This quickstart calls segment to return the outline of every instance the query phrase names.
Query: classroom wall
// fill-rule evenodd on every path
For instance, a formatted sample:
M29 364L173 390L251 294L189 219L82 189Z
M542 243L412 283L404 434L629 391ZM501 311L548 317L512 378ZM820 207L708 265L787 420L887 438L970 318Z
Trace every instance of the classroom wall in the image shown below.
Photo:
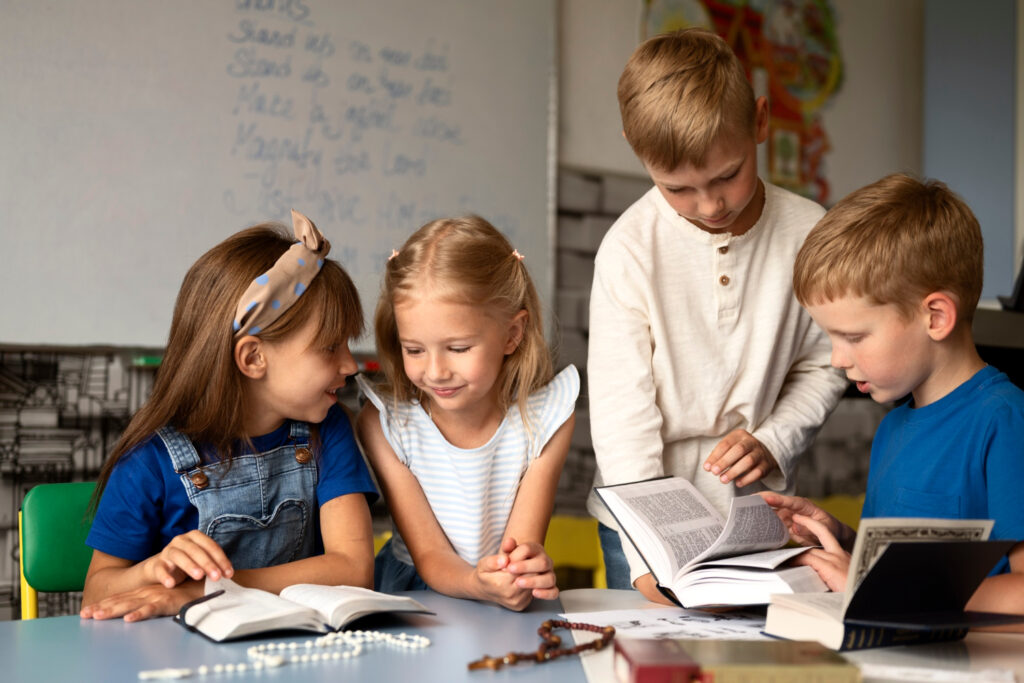
M621 135L614 87L622 67L639 38L640 0L560 0L559 148L559 201L556 306L563 362L576 362L585 376L587 309L594 251L616 215L648 187L641 169ZM34 481L65 478L97 467L130 415L148 391L152 369L134 366L130 355L107 352L85 354L40 350L33 352L0 352L0 511L0 557L15 559L0 564L0 618L11 617L17 576L14 521L23 488ZM922 171L922 65L924 0L833 0L847 71L843 89L824 114L833 149L827 157L835 198L890 170ZM868 400L844 401L824 429L802 473L801 485L807 494L841 492L863 487L867 448L884 408ZM594 471L586 408L582 400L578 425L559 491L557 512L579 514ZM11 475L20 458L17 444L31 444L34 459L28 479ZM74 599L53 604L50 613L74 611Z
M1016 111L1020 77L1017 72L1018 12L1023 4L1016 0L989 0L982 4L967 4L953 0L927 0L924 15L924 174L943 180L971 206L979 221L986 244L984 300L1010 294L1021 259L1021 246L1014 229L1020 167L1015 144L1018 122L1024 113Z
M892 171L921 172L922 35L923 0L831 0L836 14L838 37L845 66L843 86L824 107L823 119L832 149L825 156L833 201L862 185ZM560 14L559 165L579 170L641 175L643 171L622 135L615 91L621 69L640 39L641 2L637 0L562 0Z

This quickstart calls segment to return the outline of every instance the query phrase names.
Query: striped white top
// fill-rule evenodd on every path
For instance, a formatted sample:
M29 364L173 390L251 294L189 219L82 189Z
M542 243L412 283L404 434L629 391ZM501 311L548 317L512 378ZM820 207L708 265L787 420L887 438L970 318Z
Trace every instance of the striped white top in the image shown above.
M530 464L536 459L555 432L573 414L580 387L580 380L576 367L569 365L548 384L531 395L528 402L529 428L524 424L517 404L513 404L490 440L479 448L465 449L455 447L447 441L418 402L396 403L380 398L362 376L356 376L360 388L379 410L382 430L393 451L419 481L437 520L459 556L474 566L480 558L497 552L522 478ZM395 557L409 564L414 563L396 528L392 547Z

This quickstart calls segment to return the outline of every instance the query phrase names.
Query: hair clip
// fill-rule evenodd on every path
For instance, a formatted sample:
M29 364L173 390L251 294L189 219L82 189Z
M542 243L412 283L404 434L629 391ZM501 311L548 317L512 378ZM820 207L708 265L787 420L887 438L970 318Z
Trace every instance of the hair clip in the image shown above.
M512 255L520 261L523 261L524 257L524 255L520 253L517 249L513 249Z
M390 255L387 260L390 262L393 259L399 255L399 251L395 249L392 249L392 251Z

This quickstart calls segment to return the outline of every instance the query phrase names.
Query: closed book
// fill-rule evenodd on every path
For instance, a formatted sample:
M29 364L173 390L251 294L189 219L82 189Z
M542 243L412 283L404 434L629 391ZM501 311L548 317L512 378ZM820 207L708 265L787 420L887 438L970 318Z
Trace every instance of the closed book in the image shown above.
M816 642L761 640L673 639L644 640L618 638L615 642L615 670L620 683L855 683L861 680L859 667Z
M697 680L700 671L699 667L683 648L681 640L671 639L635 639L618 637L613 640L613 668L619 683L692 683Z

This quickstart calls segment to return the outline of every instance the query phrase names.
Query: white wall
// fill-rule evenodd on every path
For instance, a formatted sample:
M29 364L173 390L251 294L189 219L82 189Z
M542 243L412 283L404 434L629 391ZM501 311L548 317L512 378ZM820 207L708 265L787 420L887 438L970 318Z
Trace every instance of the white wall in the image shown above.
M834 200L887 173L898 170L921 173L922 38L922 0L834 0L841 51L846 69L842 88L824 110L823 119L833 150L825 157ZM623 137L615 94L617 81L624 64L640 39L641 0L561 0L560 45L561 82L560 86L559 163L570 168L642 175L643 171Z
M559 28L560 70L559 105L559 164L578 169L643 174L644 170L623 137L616 95L617 82L625 63L640 40L641 0L561 0Z
M983 300L1012 292L1015 266L1019 263L1014 247L1015 195L1019 193L1015 184L1016 151L1013 142L1017 123L1015 113L1019 76L1016 72L1017 49L1016 18L1018 3L1014 0L989 0L982 11L978 6L967 7L958 0L928 0L923 21L925 66L924 73L923 163L925 175L943 180L969 204L978 219L985 242Z

